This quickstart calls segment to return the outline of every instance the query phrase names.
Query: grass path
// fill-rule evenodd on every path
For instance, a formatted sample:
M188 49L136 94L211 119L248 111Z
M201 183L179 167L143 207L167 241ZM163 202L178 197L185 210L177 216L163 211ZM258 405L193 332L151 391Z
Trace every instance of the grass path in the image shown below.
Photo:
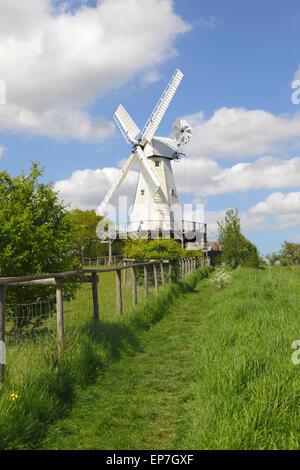
M114 450L139 449L236 449L245 450L300 449L300 347L295 351L298 364L292 361L295 341L300 339L300 270L274 268L258 270L243 268L234 270L228 286L218 291L204 279L200 281L195 291L180 295L161 319L149 329L138 333L138 346L130 355L128 351L116 362L108 366L105 373L98 377L96 383L80 393L69 417L52 426L42 447L46 449L110 449Z
M69 417L53 425L42 447L48 449L170 449L182 420L185 402L189 399L189 388L195 370L191 361L192 354L201 334L206 305L211 288L203 280L194 292L182 295L161 320L147 331L141 332L139 352L134 355L125 356L117 363L111 365L107 371L97 379L96 383L80 394Z

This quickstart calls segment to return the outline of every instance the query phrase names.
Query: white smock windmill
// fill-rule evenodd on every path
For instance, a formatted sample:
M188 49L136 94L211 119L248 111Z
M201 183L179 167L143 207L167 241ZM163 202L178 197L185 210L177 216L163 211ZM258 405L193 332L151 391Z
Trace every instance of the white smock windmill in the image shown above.
M128 233L136 234L140 232L145 233L152 230L169 231L174 223L174 210L170 211L171 207L180 207L171 164L172 160L177 160L181 153L179 148L188 142L191 136L191 128L185 120L177 120L173 128L175 139L155 136L157 130L183 78L183 74L180 70L176 70L142 131L137 126L121 104L115 113L114 118L127 142L133 144L133 152L126 162L120 173L119 177L115 184L111 187L98 209L99 215L104 215L106 207L126 177L133 165L137 164L140 171L138 179Z

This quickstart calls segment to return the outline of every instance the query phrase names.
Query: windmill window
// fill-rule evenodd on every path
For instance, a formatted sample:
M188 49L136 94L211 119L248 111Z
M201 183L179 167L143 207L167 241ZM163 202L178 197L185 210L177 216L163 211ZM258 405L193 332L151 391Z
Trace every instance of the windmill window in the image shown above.
M143 197L145 190L144 189L142 191L141 189L141 194Z
M176 196L176 192L175 189L171 189L171 194L172 196Z
M156 167L159 167L160 163L159 161L156 161L155 164Z

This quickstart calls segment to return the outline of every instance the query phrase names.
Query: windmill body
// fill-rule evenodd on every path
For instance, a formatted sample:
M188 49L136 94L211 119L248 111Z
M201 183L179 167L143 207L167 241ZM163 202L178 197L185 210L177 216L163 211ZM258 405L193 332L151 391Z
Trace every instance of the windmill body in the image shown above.
M144 149L144 153L160 183L160 192L152 195L148 188L147 182L140 171L136 189L133 207L130 217L130 226L129 231L134 233L138 231L146 232L151 231L169 232L174 226L174 221L181 223L182 218L179 200L172 168L172 161L177 154L178 148L175 142L171 139L160 137L154 137L151 142L146 144Z
M157 230L161 232L172 230L176 226L181 225L182 219L181 210L172 167L172 161L179 159L181 146L189 141L191 134L191 128L185 120L177 120L173 128L175 139L155 136L158 127L183 77L182 71L177 70L162 95L146 124L142 132L121 104L118 108L114 117L126 141L133 145L133 151L122 169L119 177L114 185L108 192L98 209L99 214L104 216L105 210L111 199L126 177L133 165L137 164L140 171L132 210L130 216L129 234L147 233L149 231Z

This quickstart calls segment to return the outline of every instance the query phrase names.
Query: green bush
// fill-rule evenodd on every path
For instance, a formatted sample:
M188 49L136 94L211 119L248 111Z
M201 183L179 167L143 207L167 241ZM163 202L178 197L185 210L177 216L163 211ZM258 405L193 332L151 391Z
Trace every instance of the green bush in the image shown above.
M123 255L128 258L137 260L158 259L180 259L183 255L183 251L180 243L173 239L166 239L158 238L153 240L143 239L139 239L135 240L131 239L126 240L123 249Z
M126 240L123 250L124 257L138 261L148 260L167 259L175 260L172 265L172 280L174 281L179 279L180 274L179 263L175 261L183 256L183 251L180 243L173 239L165 239L159 238L154 240L142 239L134 240L130 239ZM143 268L137 268L137 279L139 283L143 283ZM153 285L153 279L150 274L149 280ZM158 272L160 279L161 277L160 268Z

